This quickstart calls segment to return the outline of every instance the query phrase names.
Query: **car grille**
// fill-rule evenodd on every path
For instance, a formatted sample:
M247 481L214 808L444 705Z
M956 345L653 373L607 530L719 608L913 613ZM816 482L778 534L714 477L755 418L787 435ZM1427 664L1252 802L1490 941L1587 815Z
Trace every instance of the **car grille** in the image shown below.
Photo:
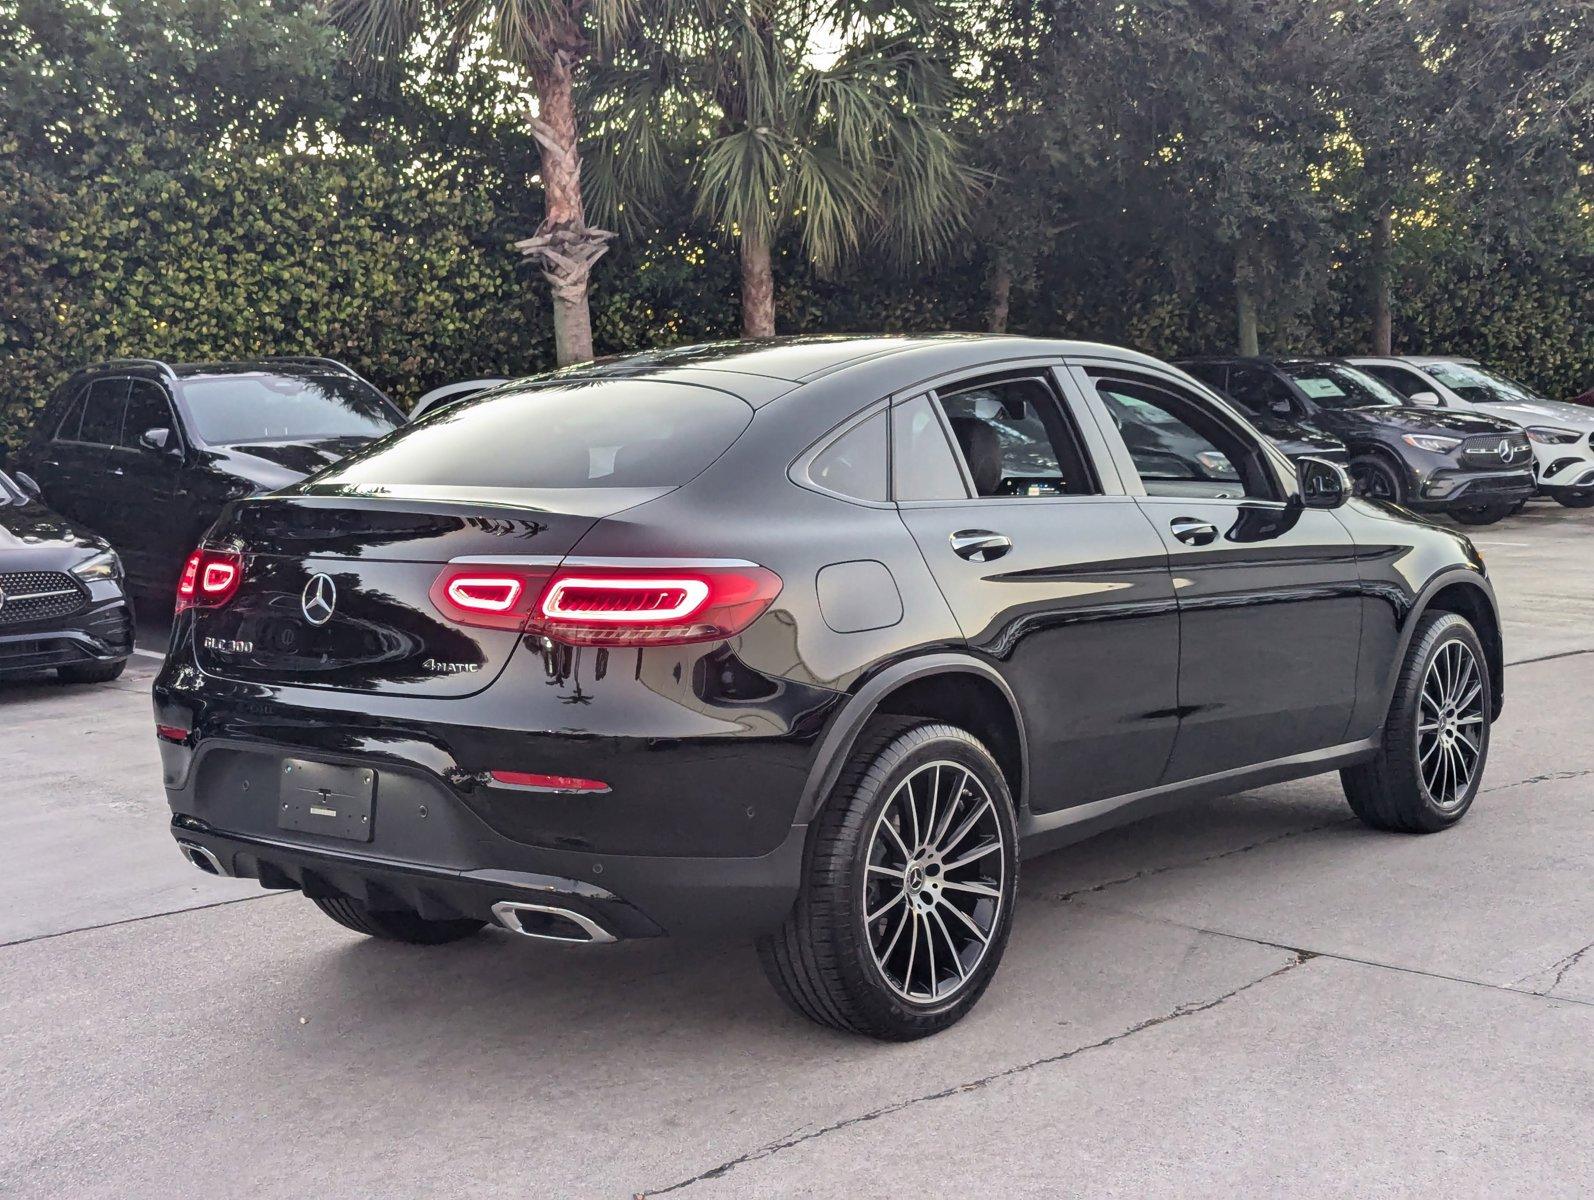
M1473 436L1465 440L1462 447L1462 461L1469 466L1487 468L1524 469L1532 460L1532 451L1525 432Z
M85 591L70 575L60 572L11 572L0 575L0 627L70 617L87 607L88 597Z

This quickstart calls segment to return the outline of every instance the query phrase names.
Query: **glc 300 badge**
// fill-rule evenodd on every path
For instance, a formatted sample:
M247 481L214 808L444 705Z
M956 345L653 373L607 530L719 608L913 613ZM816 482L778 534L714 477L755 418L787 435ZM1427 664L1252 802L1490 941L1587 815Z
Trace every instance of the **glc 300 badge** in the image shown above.
M434 673L450 674L475 672L480 670L480 664L463 662L442 662L429 657L421 664L425 669Z
M252 654L256 645L251 641L220 638L207 635L203 640L203 644L206 649L223 653L238 654Z

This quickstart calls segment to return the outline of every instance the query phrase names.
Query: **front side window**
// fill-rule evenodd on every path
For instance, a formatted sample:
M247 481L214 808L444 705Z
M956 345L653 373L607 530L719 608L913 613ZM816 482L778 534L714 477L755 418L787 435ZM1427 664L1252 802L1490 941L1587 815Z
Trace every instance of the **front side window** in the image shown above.
M83 412L89 387L85 385L80 387L66 407L54 434L54 440L63 441L77 441L81 427Z
M939 393L937 398L967 469L977 497L1023 498L1088 494L1097 491L1076 438L1050 387L1040 379L1031 377L979 383Z
M1130 380L1100 379L1095 387L1124 441L1144 489L1149 496L1236 499L1247 496L1264 499L1274 499L1274 490L1252 447L1193 401L1157 386Z
M753 409L741 399L717 390L650 380L600 379L485 393L430 412L374 445L361 449L315 478L317 487L456 487L520 489L599 488L678 486L695 478L738 439L753 419Z
M378 438L401 424L399 413L373 387L361 380L343 375L292 375L267 372L242 373L185 379L180 385L194 436L206 444L219 445L338 437Z
M1304 394L1320 407L1338 409L1358 409L1403 406L1406 399L1387 385L1356 368L1330 363L1284 364L1281 369L1291 377Z
M129 380L125 378L99 379L92 382L88 390L80 429L76 439L81 442L109 446L117 444L120 439Z
M1231 370L1226 394L1239 408L1253 416L1270 415L1287 415L1294 412L1295 404L1288 385L1270 370L1253 366L1239 366Z
M175 436L170 408L164 391L160 385L148 380L133 380L128 399L121 440L122 446L134 449L147 449L140 440L145 433L157 429L166 429L170 436Z

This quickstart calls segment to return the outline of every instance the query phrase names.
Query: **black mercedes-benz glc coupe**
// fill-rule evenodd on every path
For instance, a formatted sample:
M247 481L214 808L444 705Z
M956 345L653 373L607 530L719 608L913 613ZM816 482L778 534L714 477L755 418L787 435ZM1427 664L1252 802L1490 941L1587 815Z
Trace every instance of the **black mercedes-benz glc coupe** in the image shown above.
M1335 359L1207 358L1181 360L1176 364L1203 381L1255 419L1272 415L1304 421L1345 441L1353 457L1348 467L1360 493L1418 510L1441 512L1464 524L1486 526L1510 514L1534 494L1533 453L1526 432L1516 424L1480 413L1449 411L1409 404L1405 397L1365 371Z
M147 359L115 360L79 370L55 391L17 463L37 480L51 506L110 540L124 559L130 581L140 591L170 598L187 553L230 500L295 482L404 423L403 413L349 367L327 358L283 357L236 363L173 364Z
M124 592L122 568L117 555L104 540L66 520L39 501L35 482L27 474L10 475L0 470L0 679L51 669L65 682L86 683L107 682L120 676L132 649L134 624L130 602Z
M639 355L534 378L447 406L282 493L235 502L187 562L169 654L153 694L174 838L200 868L302 891L336 922L377 937L436 944L494 925L531 937L582 944L727 927L754 934L767 975L789 1003L813 1020L883 1038L907 1039L941 1030L970 1010L991 980L1009 935L1019 859L1189 798L1338 769L1352 809L1373 827L1426 833L1459 821L1476 796L1502 688L1500 625L1483 564L1466 538L1351 493L1344 469L1308 459L1294 466L1231 408L1179 371L1135 352L1075 342L946 335L730 343ZM1177 422L1226 478L1198 479L1130 449L1129 429Z

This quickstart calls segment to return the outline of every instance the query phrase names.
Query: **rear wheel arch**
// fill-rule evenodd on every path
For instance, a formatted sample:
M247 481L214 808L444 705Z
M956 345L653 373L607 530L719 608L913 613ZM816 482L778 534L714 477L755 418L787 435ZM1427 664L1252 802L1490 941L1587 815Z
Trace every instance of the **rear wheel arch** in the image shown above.
M964 729L984 743L1002 771L1019 812L1026 810L1027 742L1017 700L1007 682L990 665L969 655L949 653L928 655L894 664L871 678L850 699L822 737L798 806L797 823L810 822L833 788L858 739L872 720L882 716L917 717L952 724Z

